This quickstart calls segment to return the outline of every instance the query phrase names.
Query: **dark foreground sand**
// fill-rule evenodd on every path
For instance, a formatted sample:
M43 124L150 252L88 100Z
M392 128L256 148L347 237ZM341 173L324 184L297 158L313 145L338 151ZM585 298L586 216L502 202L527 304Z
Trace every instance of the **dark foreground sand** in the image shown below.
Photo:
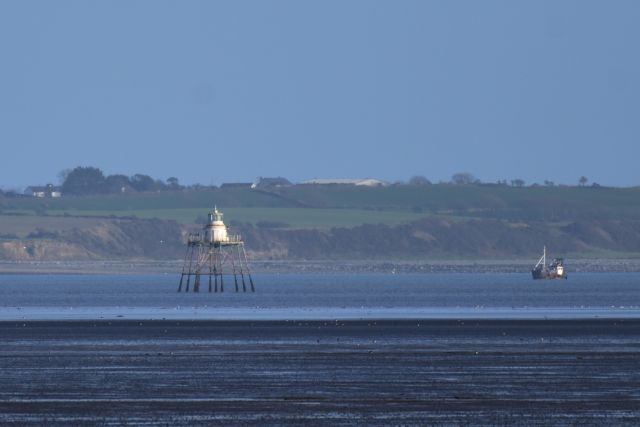
M0 322L0 425L6 425L285 425L503 425L638 425L640 421L640 320L489 321L414 320L410 321L296 322L155 321L151 322Z

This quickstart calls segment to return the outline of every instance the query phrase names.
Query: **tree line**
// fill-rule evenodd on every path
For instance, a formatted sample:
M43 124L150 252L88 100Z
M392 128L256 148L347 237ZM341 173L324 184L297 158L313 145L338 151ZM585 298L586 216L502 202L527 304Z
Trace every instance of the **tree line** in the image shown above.
M523 179L517 178L509 181L505 180L499 180L495 183L483 182L472 174L467 172L462 172L453 174L449 182L439 182L442 184L469 185L502 185L506 186L510 185L514 187L524 187L526 183ZM428 179L421 175L417 175L410 178L407 184L415 186L430 185L433 183ZM581 176L578 180L578 185L581 187L585 187L590 180L585 176ZM558 185L552 181L546 180L542 184L547 187L552 187ZM598 183L594 182L590 185L593 187L601 187ZM529 186L536 187L540 186L540 184L534 183Z
M98 168L94 167L77 167L71 170L61 172L62 188L63 194L76 195L107 194L113 194L131 192L143 192L162 191L179 190L183 188L176 177L171 177L164 181L156 179L144 174L135 174L131 176L127 176L122 174L116 174L105 176L103 172Z
M195 190L209 188L198 184L188 187L181 185L177 177L170 177L165 180L155 179L145 174L136 174L129 176L121 174L106 175L98 167L77 167L71 170L66 170L60 173L63 194L72 195L113 194L132 192L152 192L181 190L187 188ZM462 172L453 175L449 183L457 185L487 185L470 173ZM406 184L415 186L432 185L431 181L423 176L412 176ZM514 187L525 187L525 181L521 179L512 179L508 184L507 180L499 181L493 185L510 185ZM579 186L586 186L588 179L582 175L578 181ZM553 181L544 181L544 186L552 187L556 185ZM597 182L591 185L597 188ZM538 186L537 183L530 186Z

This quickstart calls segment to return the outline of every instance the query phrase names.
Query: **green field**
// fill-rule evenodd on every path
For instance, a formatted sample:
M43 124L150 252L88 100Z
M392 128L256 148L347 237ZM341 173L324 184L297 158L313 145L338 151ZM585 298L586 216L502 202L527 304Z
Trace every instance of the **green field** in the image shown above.
M640 188L542 187L527 187L519 188L501 185L462 185L439 184L420 186L403 185L371 188L348 186L324 186L300 185L269 190L235 189L224 189L68 197L56 199L17 198L0 198L0 213L9 214L93 216L105 216L171 219L184 223L192 223L216 205L226 213L228 221L250 222L267 221L288 223L292 228L323 228L337 226L351 226L364 223L398 224L431 215L445 216L458 219L489 218L512 221L534 221L557 222L581 220L611 220L640 218Z
M232 223L237 222L257 224L262 221L285 223L291 228L313 228L324 229L334 227L350 227L366 223L374 224L381 223L392 225L414 221L427 215L405 211L378 211L354 209L320 209L298 208L228 208L223 211L226 221ZM153 218L169 220L175 220L183 224L202 223L208 209L192 208L184 209L155 209L122 211L124 210L67 210L49 211L48 215L87 216L113 216L117 217L130 216L148 219Z

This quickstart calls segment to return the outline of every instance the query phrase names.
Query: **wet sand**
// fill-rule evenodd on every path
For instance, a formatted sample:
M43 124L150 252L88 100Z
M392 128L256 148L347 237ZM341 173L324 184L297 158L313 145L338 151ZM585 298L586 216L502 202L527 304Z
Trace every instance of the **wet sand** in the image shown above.
M449 424L482 425L510 424L521 425L637 425L640 417L640 320L518 320L294 321L146 321L0 322L0 425L81 425L130 424L159 425L436 425Z

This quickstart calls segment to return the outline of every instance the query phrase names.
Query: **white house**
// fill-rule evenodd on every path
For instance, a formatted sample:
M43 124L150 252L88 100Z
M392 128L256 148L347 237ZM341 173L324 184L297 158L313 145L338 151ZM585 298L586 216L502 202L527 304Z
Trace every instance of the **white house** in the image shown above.
M303 184L326 185L345 185L364 186L371 187L382 186L386 186L390 185L387 182L375 179L368 178L366 179L315 179L304 181Z
M40 197L38 198L50 197L54 198L61 197L62 195L61 187L57 186L53 186L53 184L48 184L45 186L31 186L27 187L24 193L33 197Z

